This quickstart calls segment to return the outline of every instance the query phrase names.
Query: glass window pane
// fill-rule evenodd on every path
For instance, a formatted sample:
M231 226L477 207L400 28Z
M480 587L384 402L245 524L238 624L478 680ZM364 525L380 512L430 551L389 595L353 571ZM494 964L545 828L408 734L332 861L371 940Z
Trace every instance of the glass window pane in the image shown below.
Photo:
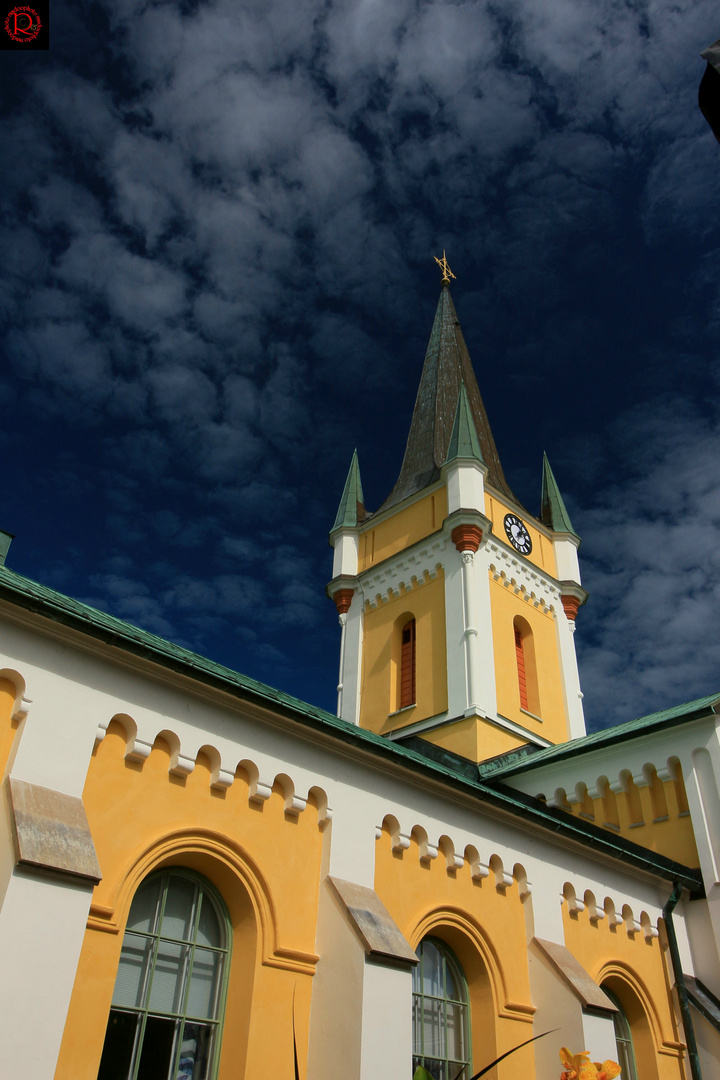
M449 999L456 1000L464 1000L464 996L460 985L451 965L446 960L445 967L445 996Z
M193 959L192 972L186 1010L186 1015L211 1019L216 1016L216 1009L217 989L220 981L221 963L221 954L208 950L196 948Z
M179 1022L158 1017L148 1016L146 1021L137 1076L137 1080L168 1080L174 1056L175 1037L179 1027Z
M193 929L194 902L197 889L193 881L174 875L170 875L160 931L163 937L185 940L190 940Z
M416 1053L420 1053L422 1048L421 1015L421 999L418 995L413 995L412 1010L413 1038L413 1048Z
M440 998L443 994L443 985L442 974L443 960L437 948L430 942L424 942L422 950L422 993Z
M183 1004L183 994L189 957L189 947L177 943L160 940L151 983L149 1007L152 1011L177 1013L181 1011Z
M465 1061L467 1055L466 1044L466 1029L465 1006L449 1003L446 1007L447 1041L447 1055L450 1060L461 1062Z
M152 955L153 939L126 933L123 942L120 960L113 997L113 1005L139 1008L143 1006L150 960Z
M156 920L160 890L162 879L156 878L140 886L136 893L131 906L126 930L132 930L144 933L151 933L155 931Z
M211 901L208 897L203 895L197 934L195 939L197 944L215 947L222 947L224 943L219 921Z
M111 1009L98 1076L98 1080L127 1080L130 1071L138 1024L140 1020L139 1014L112 1011Z
M441 1002L430 999L423 999L422 1008L422 1025L423 1053L438 1057L445 1057L445 1038L444 1009Z
M214 1032L210 1026L187 1022L184 1027L177 1070L175 1080L207 1080Z

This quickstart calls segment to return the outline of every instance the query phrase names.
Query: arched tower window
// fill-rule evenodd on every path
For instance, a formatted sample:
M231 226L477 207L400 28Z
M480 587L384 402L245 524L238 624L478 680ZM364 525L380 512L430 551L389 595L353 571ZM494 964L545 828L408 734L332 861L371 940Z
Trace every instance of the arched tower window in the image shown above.
M528 622L518 615L513 621L520 707L536 716L540 716L540 706L533 634Z
M402 628L401 636L400 677L400 698L399 709L407 707L416 703L416 623L414 618L408 621Z
M221 1038L224 995L229 957L229 922L221 902L206 880L186 870L172 868L146 878L135 894L127 922L100 1067L97 1080L211 1080L216 1068Z
M618 1010L613 1017L617 1050L617 1061L621 1069L621 1077L625 1080L638 1080L638 1076L631 1027L627 1016L619 999L606 986L602 986L604 991Z
M413 1071L422 1064L436 1080L469 1080L472 1072L471 1065L468 992L466 980L462 968L454 955L446 945L438 939L426 937L416 951L420 961L413 973Z

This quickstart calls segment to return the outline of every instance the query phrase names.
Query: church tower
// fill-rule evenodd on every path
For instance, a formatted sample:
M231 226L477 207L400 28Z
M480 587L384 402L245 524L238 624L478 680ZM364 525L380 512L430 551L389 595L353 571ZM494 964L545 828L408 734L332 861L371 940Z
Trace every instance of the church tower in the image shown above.
M372 514L365 509L357 453L353 457L330 540L334 550L333 577L327 590L337 606L342 630L337 715L394 740L417 736L478 762L525 745L547 746L586 734L573 636L575 615L587 596L581 586L577 555L579 544L546 456L543 465L540 518L530 515L514 495L506 480L450 292L450 269L442 258L443 281L399 477L386 501Z

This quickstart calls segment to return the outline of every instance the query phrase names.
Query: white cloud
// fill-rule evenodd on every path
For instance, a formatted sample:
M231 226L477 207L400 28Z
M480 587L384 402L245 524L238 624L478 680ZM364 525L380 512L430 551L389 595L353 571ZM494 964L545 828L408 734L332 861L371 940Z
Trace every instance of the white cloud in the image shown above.
M585 583L591 594L588 606L579 616L576 639L580 652L582 682L590 717L596 723L618 722L720 689L720 639L715 631L717 605L720 600L720 476L717 465L720 442L720 415L704 416L689 409L686 403L675 399L655 401L621 417L611 434L611 445L619 455L618 475L631 478L616 486L611 483L587 493L595 507L575 514L575 524L587 538L580 551Z

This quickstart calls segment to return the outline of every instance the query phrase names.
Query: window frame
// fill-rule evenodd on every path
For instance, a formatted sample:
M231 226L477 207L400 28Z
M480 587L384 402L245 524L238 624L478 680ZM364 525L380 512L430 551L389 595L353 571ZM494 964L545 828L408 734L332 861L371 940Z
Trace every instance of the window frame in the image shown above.
M472 1068L471 1004L468 981L462 966L452 950L443 940L427 934L421 941L415 951L420 961L413 971L412 1003L413 1009L412 1062L413 1073L419 1064L430 1071L429 1066L441 1062L447 1080L469 1080ZM444 1043L445 1057L425 1053L424 1041L423 1003L426 999L443 1002ZM423 948L429 944L435 948L443 961L443 997L425 994L423 988ZM463 1034L467 1058L463 1061L448 1056L447 1022L447 1004L460 1006L462 1010ZM446 992L448 967L464 998L449 997ZM416 1045L416 1031L420 1032L420 1046ZM421 1018L416 1022L416 1012Z
M121 951L128 936L152 942L152 952L142 988L142 1003L137 1007L112 1003L108 1017L108 1030L114 1013L138 1018L126 1080L136 1080L142 1061L142 1052L149 1016L174 1022L173 1046L167 1076L174 1080L179 1070L185 1028L188 1023L213 1028L211 1054L205 1080L216 1080L220 1061L233 943L232 924L225 904L219 892L205 876L183 866L166 866L147 875L136 889L129 911L142 890L160 879L160 889L155 908L155 928L149 932L125 928ZM164 1011L150 1005L160 943L168 943L188 949L181 978L182 1001L179 1009ZM213 1018L198 1018L188 1014L188 1009L194 960L197 948L222 955L222 972L215 990L216 1002ZM193 899L192 929L187 938L178 938L160 933L172 878L192 883L196 890ZM198 943L199 924L206 896L214 910L223 941L220 946L208 946ZM114 999L121 962L119 959L113 993Z
M615 993L603 984L602 990L616 1007L617 1012L613 1013L613 1020L615 1039L618 1057L618 1063L621 1067L622 1080L638 1080L637 1064L631 1026L622 1004Z

